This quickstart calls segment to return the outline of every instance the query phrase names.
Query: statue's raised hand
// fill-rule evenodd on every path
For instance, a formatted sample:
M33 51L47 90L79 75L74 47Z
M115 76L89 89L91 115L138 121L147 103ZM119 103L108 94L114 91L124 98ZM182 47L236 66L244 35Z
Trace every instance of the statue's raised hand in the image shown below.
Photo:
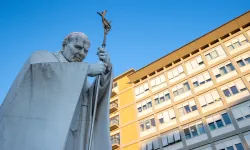
M103 63L105 62L100 61L95 64L90 64L88 71L88 76L93 77L101 74L104 73L107 67L107 64Z

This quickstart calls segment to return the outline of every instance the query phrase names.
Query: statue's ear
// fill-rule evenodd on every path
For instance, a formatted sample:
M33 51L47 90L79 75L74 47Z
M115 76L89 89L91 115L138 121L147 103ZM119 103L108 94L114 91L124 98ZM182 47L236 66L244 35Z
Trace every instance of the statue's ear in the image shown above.
M65 47L67 43L65 39L62 43L62 48L64 48Z

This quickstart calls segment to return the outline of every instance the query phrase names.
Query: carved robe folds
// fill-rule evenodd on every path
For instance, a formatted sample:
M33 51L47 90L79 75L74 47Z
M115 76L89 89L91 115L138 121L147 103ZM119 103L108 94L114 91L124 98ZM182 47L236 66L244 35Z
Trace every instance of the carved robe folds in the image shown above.
M61 56L46 52L37 52L31 56L22 69L11 87L3 103L0 108L0 150L86 150L89 136L90 123L92 119L93 100L96 88L96 81L89 87L87 80L87 71L89 66L87 63L65 62L60 60ZM94 129L93 143L92 150L111 150L109 131L109 102L112 78L112 71L106 77L105 85L99 86L99 95L97 107L97 111Z

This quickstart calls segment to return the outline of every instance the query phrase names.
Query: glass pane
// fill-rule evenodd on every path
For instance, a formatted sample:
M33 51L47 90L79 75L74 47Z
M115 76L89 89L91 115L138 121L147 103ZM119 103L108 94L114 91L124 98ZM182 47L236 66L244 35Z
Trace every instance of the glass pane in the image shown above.
M184 82L184 90L186 91L190 90L190 87L187 81L185 84Z
M230 88L233 94L234 95L240 92L238 90L236 87L237 86L234 86L230 87Z
M229 50L233 50L235 48L231 45L229 45L228 48Z
M138 112L142 112L142 108L140 106L138 109Z
M231 121L227 113L223 113L225 114L222 114L222 117L226 125L231 124Z
M195 105L191 107L192 111L193 111L197 110L197 106Z
M155 121L153 117L151 120L151 124L154 128L155 126Z
M234 67L231 63L227 65L226 65L229 72L232 71L236 70L235 69Z
M221 119L216 121L215 121L217 125L218 128L220 128L224 126L224 125Z
M165 97L164 96L160 98L160 103L165 101Z
M150 122L148 121L147 120L145 124L146 128L146 129L150 129Z
M191 138L191 134L190 133L189 128L185 128L187 129L184 129L184 133L186 138L187 139Z
M211 54L208 54L204 56L208 59L206 60L209 61L212 59L210 55Z
M236 48L240 46L240 43L238 42L234 43L233 42L233 47Z
M229 73L228 72L225 67L221 67L222 68L219 68L221 76L222 75Z
M198 136L198 132L196 128L196 126L191 126L190 129L193 136L193 137Z
M217 51L213 51L212 53L211 51L211 56L213 60L215 58L219 56L218 55Z
M244 149L241 143L239 143L235 145L237 149L238 150L244 150Z
M240 67L246 66L245 65L245 64L242 60L238 60L240 61L237 61L237 63L239 66Z
M223 90L223 92L226 97L230 97L231 95L228 89L224 89L226 90Z
M184 89L183 88L179 88L181 89L178 89L178 93L180 94L184 93Z
M169 94L165 94L165 96L166 100L170 99L170 94L168 93Z
M229 146L231 147L227 147L227 150L234 150L233 146Z
M158 104L159 104L159 99L157 99L159 98L155 99L155 103Z
M144 124L141 124L140 127L140 131L144 131Z
M197 81L196 81L193 83L194 87L198 87L199 85Z
M203 124L198 124L197 126L200 134L206 133L205 132L205 130Z
M159 119L160 124L163 124L164 122L163 118Z
M143 110L146 110L147 109L147 105L143 105Z
M173 92L174 96L178 96L178 92L176 91Z
M148 108L152 107L152 105L151 101L147 103Z
M209 125L209 129L212 131L216 129L216 127L214 123L215 122L212 122L207 125Z
M187 106L184 106L185 112L187 113L191 112L189 105L185 105Z
M250 57L249 57L245 59L246 64L250 64Z

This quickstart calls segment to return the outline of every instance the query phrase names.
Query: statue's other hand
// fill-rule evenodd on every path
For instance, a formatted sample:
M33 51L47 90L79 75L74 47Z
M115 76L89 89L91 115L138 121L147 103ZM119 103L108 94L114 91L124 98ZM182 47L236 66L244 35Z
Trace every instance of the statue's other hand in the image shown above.
M106 64L101 61L100 61L95 64L90 64L88 71L88 76L93 77L101 74L104 73L107 67L107 64Z
M103 48L98 48L98 50L97 54L99 58L99 60L103 61L106 65L107 63L107 70L105 71L110 71L111 68L110 57L106 50Z

